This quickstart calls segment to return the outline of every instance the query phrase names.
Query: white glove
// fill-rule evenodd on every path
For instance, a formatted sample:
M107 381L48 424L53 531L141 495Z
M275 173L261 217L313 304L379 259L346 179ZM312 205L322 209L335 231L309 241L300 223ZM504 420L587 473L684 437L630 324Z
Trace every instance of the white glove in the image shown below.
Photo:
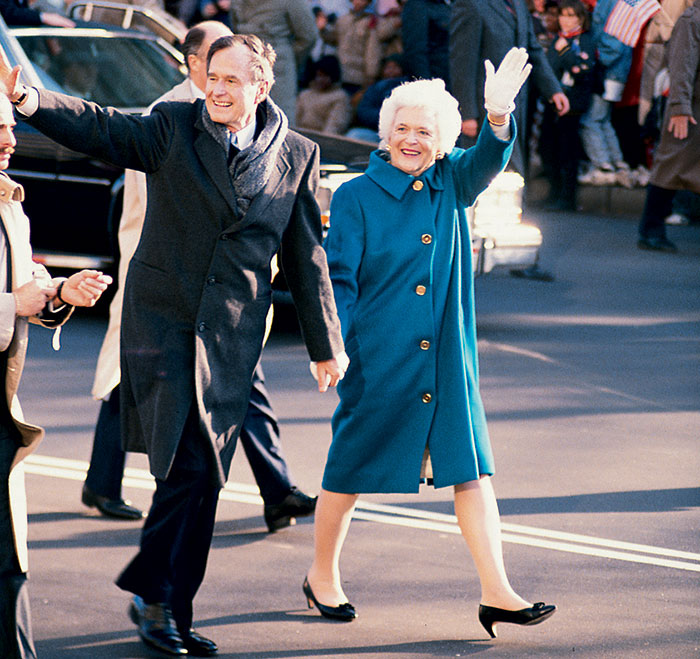
M485 101L484 106L489 113L497 116L501 116L512 113L515 108L514 100L530 73L532 65L527 62L528 57L526 48L513 48L509 49L496 72L491 60L485 60L486 76L484 94Z
M335 357L340 373L339 380L343 379L344 375L347 370L350 361L346 353L344 351L335 356ZM314 379L318 381L318 371L316 362L310 362L309 367L312 375ZM328 386L329 382L326 382L326 386ZM326 375L328 381L329 377L330 376Z

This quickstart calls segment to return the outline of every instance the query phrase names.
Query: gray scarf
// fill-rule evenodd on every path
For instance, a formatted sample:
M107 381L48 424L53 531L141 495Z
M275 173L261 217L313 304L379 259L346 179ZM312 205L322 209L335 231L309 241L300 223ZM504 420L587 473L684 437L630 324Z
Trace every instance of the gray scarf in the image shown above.
M269 178L276 164L279 150L286 137L288 130L287 117L268 97L258 107L257 121L262 121L263 126L257 137L249 146L238 153L230 163L229 170L240 216L245 215L254 197L262 190ZM223 124L213 122L209 115L205 103L202 103L202 118L205 129L228 153L230 144L229 132Z

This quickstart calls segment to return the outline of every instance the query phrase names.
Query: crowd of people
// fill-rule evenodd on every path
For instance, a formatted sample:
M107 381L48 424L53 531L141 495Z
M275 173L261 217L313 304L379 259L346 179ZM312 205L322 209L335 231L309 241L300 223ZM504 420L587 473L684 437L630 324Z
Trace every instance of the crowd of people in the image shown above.
M498 509L490 479L495 469L479 387L471 253L466 209L506 165L529 177L533 135L550 188L549 205L575 211L577 184L601 181L626 185L648 172L647 204L639 228L641 249L675 251L663 228L677 190L699 194L696 119L700 86L700 0L667 0L630 31L610 33L621 0L535 2L528 8L523 0L376 0L352 0L346 12L329 2L314 9L304 0L231 0L208 20L191 26L183 45L189 76L140 117L102 108L84 99L26 86L0 50L0 170L7 169L14 146L14 115L63 145L128 170L120 237L124 260L94 393L103 403L90 473L83 489L83 502L107 515L140 521L142 513L120 497L125 450L146 453L156 486L137 553L115 581L131 595L129 614L145 644L171 655L213 656L219 648L193 628L193 600L204 577L218 501L239 436L257 476L271 533L315 511L315 555L302 587L306 600L326 617L349 622L359 615L341 588L339 559L358 493L415 492L421 483L454 488L455 512L482 584L478 619L492 638L498 623L539 624L554 614L556 606L522 598L510 585L503 560ZM12 500L12 473L44 433L15 414L15 361L23 361L28 317L53 327L65 321L75 305L92 306L110 282L102 273L88 270L58 281L31 263L22 189L0 171L0 340L5 389L0 410L0 466L7 487L0 502L0 640L3 657L34 657L25 589L26 538ZM333 436L318 502L295 488L279 449L278 429L264 387L259 359L270 325L270 287L279 256L295 304L319 392L337 384L340 402L332 421ZM366 172L338 189L332 200L333 223L325 243L314 193L319 147L292 129L308 122L311 130L343 133L378 142ZM669 62L667 84L648 85L648 75L661 82L664 62ZM615 128L615 111L624 113L626 130ZM203 8L180 4L195 16ZM397 328L396 317L414 319ZM649 137L645 144L637 112Z
M481 107L482 61L489 56L499 60L508 46L526 47L534 64L533 83L521 92L517 112L523 129L518 137L511 166L526 177L541 176L549 183L549 194L542 204L549 210L576 211L578 185L647 187L655 149L663 131L662 118L669 91L667 47L675 22L693 0L647 0L659 8L648 11L635 24L615 29L621 0L493 0L478 3L467 0L241 0L155 0L188 25L210 19L222 21L235 32L255 34L271 44L278 54L272 96L294 126L378 143L378 116L380 104L396 86L408 80L440 78L458 99L463 120L461 145L472 145L484 116ZM71 24L56 11L44 12L28 7L26 0L0 0L0 11L9 23ZM697 218L695 190L685 190L672 205L668 223L686 223ZM658 246L671 251L671 243Z

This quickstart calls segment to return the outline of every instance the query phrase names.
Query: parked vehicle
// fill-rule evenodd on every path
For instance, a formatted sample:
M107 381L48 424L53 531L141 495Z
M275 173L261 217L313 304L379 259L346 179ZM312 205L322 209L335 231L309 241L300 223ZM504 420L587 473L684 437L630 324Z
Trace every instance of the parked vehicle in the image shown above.
M75 20L92 21L128 29L138 30L156 35L162 38L175 47L183 41L187 32L187 28L185 24L154 3L149 6L142 6L147 3L137 5L118 2L83 0L77 0L69 5L69 17Z
M116 229L121 213L123 170L60 146L20 120L16 127L17 145L8 174L24 186L26 193L24 209L30 219L35 259L52 268L77 269L87 267L111 270L116 262ZM8 28L0 17L0 42L12 65L22 65L22 81L26 84L76 95L128 112L141 113L158 97L184 79L186 71L181 53L154 35L114 28L78 27L74 28L30 27Z

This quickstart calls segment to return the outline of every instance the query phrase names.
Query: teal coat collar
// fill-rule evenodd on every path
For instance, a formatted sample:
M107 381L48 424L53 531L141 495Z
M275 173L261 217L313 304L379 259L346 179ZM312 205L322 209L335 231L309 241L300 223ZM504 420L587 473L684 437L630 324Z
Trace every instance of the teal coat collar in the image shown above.
M417 179L435 190L444 190L442 167L443 161L438 161L422 174L416 177L406 173L388 163L386 151L377 149L370 156L370 161L366 173L369 178L388 193L397 199L401 199L409 188Z

